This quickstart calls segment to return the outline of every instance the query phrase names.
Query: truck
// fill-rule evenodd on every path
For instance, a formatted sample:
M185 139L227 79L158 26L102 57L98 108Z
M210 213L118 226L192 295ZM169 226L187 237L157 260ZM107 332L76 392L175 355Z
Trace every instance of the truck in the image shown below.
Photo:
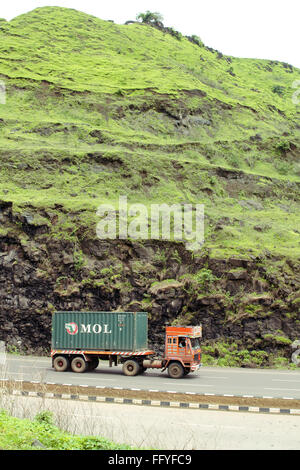
M155 351L148 348L148 314L144 312L64 312L60 311L53 314L52 323L52 333L51 350L52 366L56 371L61 372L70 370L77 373L94 370L98 367L100 360L107 360L110 367L122 364L122 372L127 376L135 376L143 373L148 369L160 369L162 373L167 370L169 377L176 379L181 378L192 372L198 370L201 365L201 353L200 340L202 336L202 326L165 326L165 337L164 354L160 358Z

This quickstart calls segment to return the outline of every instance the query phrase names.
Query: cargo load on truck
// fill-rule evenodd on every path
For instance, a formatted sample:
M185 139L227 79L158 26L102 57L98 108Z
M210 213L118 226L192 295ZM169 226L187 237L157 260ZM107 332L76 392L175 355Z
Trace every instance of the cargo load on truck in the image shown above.
M54 312L52 326L52 366L58 371L63 372L69 370L76 372L83 372L97 368L100 360L109 360L109 366L123 364L123 374L130 376L141 374L149 368L164 370L168 369L169 376L173 378L179 378L198 369L201 364L201 350L199 340L202 335L202 326L178 327L166 327L165 336L165 352L164 357L157 357L156 352L148 348L148 314L144 312Z

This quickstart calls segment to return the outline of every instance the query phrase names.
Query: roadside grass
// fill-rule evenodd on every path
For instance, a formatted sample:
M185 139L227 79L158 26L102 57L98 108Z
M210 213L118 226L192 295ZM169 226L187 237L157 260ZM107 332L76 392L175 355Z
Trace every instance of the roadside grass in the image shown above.
M236 367L268 369L281 369L294 370L298 369L298 366L292 362L290 358L281 355L280 351L273 353L262 350L254 350L242 349L236 342L214 341L211 345L202 345L202 364L205 366L228 367Z
M0 410L0 448L3 450L131 450L132 446L118 444L102 437L73 435L60 429L53 424L53 418L52 413L48 411L40 412L33 420L16 418L10 415L4 410Z

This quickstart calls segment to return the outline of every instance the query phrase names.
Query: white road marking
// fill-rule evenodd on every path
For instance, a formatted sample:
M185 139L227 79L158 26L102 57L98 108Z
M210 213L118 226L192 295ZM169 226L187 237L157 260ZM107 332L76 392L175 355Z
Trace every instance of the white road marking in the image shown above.
M9 373L9 372L5 375L10 375L8 374L15 375L25 375L25 373L23 372L13 372ZM27 374L28 376L28 373Z
M189 387L213 387L213 385L211 384L189 384ZM186 383L179 383L175 385L186 386ZM165 384L170 385L170 382L166 382L162 383ZM174 384L173 381L172 384Z
M279 382L289 382L296 383L300 383L300 380L294 380L278 379L272 379L272 381Z
M32 369L30 370L34 371L38 369L41 370L45 370L45 367L39 367L31 364L29 365L25 364L19 365L21 364L17 364L20 366L17 368L22 369Z
M225 377L221 376L222 377L216 376L211 376L201 375L201 378L217 379L227 379L228 381L229 377Z
M87 417L87 413L75 413L71 412L73 413L60 413L61 416L68 416L85 417L85 418ZM103 415L94 415L93 413L92 417L95 418L103 418L107 420L113 420L117 419L116 417L112 417Z
M219 428L228 429L244 429L246 428L242 426L226 425L221 425L207 424L189 423L180 422L176 423L170 423L172 424L181 425L192 426L210 428L216 428L216 426L219 430Z
M114 381L114 379L102 378L101 376L101 380L99 377L89 377L85 376L84 379L85 381L89 380L98 381L96 382L103 381ZM76 377L76 379L79 379L79 377Z

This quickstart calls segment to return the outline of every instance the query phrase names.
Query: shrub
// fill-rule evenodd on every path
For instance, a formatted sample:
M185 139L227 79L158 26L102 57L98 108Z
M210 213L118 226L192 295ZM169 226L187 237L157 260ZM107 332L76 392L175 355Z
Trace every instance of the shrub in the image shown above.
M276 150L280 152L280 153L284 153L290 150L290 142L285 140L281 140L276 146Z
M283 93L285 89L283 86L277 85L272 88L272 92L279 95L283 95Z
M199 284L203 286L209 284L211 284L216 278L213 274L211 270L204 268L203 268L194 275L194 277Z
M177 40L181 40L182 38L182 34L179 32L170 27L168 29L167 27L167 32L177 39Z
M203 43L200 37L196 35L191 35L193 36L187 36L187 39L191 42L201 47L202 45L203 47Z

